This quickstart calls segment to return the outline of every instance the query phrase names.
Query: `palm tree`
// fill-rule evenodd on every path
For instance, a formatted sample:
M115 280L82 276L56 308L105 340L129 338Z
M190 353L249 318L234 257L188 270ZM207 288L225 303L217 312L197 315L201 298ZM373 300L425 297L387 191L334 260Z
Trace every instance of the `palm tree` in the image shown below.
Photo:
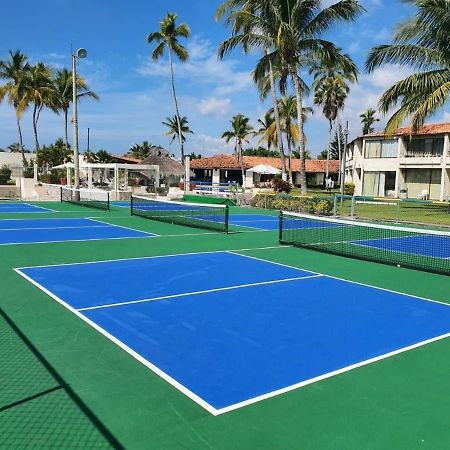
M263 118L258 119L258 123L260 124L260 128L254 134L262 136L259 142L267 144L267 148L269 151L272 147L277 145L276 129L274 133L275 123L274 115L270 112L266 112Z
M155 145L147 141L143 141L142 144L134 144L126 154L130 156L140 160L143 160L149 156L154 151L162 148L161 146Z
M55 95L56 97L54 105L52 109L57 113L62 112L64 113L65 125L65 142L66 148L69 148L68 131L68 114L73 98L73 77L72 72L66 69L63 69L57 72L54 82L55 86ZM90 90L88 84L84 78L78 75L77 76L77 97L79 98L88 97L97 100L99 99L98 95L94 92Z
M343 76L336 73L333 77L323 77L317 80L315 84L314 104L322 106L324 116L329 120L329 143L328 148L330 153L331 148L333 125L337 128L340 127L338 116L339 111L343 109L345 101L348 95L349 89ZM340 136L338 132L339 161L341 158L341 145ZM326 176L328 179L329 173L329 161L330 157L328 157L326 167Z
M362 127L362 134L365 135L372 133L374 130L373 124L380 121L380 119L375 117L376 111L375 109L371 108L370 108L360 115Z
M294 86L297 104L297 117L300 141L299 143L301 159L300 181L302 193L306 195L305 146L305 139L303 123L303 92L301 88L301 71L312 67L319 61L324 60L331 64L339 64L342 55L337 47L331 42L320 37L333 26L342 21L353 21L364 9L357 0L343 0L323 9L321 0L248 0L226 0L226 8L233 9L232 18L235 24L234 28L241 33L228 40L226 50L229 51L239 45L245 45L250 48L270 49L260 61L255 69L256 79L269 72L271 65L278 62L287 70Z
M83 155L83 158L85 162L90 164L99 162L98 161L97 155L95 152L90 150L86 150Z
M225 20L227 24L233 23L232 37L223 42L219 47L218 54L219 58L221 59L234 48L238 45L242 46L244 53L248 53L252 47L251 40L251 36L256 35L261 39L263 38L258 27L254 27L251 21L242 20L239 16L239 7L251 14L260 14L257 7L258 2L254 2L241 0L227 0L217 9L216 16L216 20L219 20L228 14ZM284 148L280 118L278 107L278 99L275 85L276 71L280 74L284 69L283 65L274 66L274 62L269 61L268 69L266 73L254 74L254 80L260 91L262 100L265 99L270 93L272 97L272 104L274 119L274 124L277 138L276 141L281 159L281 164L282 174L286 174L286 168ZM268 39L264 48L264 54L267 55L269 51L275 44Z
M234 155L237 161L240 163L242 175L242 180L243 186L245 181L245 173L243 163L242 146L243 142L248 142L248 138L255 135L255 132L253 128L250 123L250 119L242 114L238 114L234 116L230 122L231 124L231 130L226 131L222 134L222 138L226 140L227 143L234 138L235 144L234 151Z
M18 129L20 151L21 151L23 162L26 161L24 152L22 131L20 121L23 114L29 106L27 92L30 75L30 67L27 56L18 50L15 52L9 51L10 58L6 61L0 61L0 78L7 80L5 84L0 87L0 103L6 95L9 102L15 109L16 121Z
M379 103L379 109L385 115L394 107L400 104L397 110L388 121L386 128L387 134L390 134L411 116L413 129L419 128L424 122L426 118L431 116L449 100L450 92L450 27L449 23L450 5L448 0L404 0L418 8L415 16L409 19L400 26L394 36L394 44L377 46L370 51L366 64L366 69L370 72L386 64L397 64L415 69L415 73L396 83L384 92Z
M53 73L51 68L40 62L30 68L30 81L27 90L28 101L34 105L33 110L32 119L35 142L35 147L36 153L39 151L40 147L38 135L38 123L43 107L53 107L55 103L56 99L55 91L52 77Z
M186 138L185 133L193 134L193 131L189 127L188 121L187 117L177 118L176 114L175 116L166 118L166 121L161 122L169 129L166 133L167 136L170 136L170 142L171 144L177 137L180 141L179 133L181 129L181 141L183 144L186 142Z
M176 21L178 17L175 13L168 13L166 17L160 22L160 30L149 34L147 38L148 43L157 42L157 46L153 51L152 56L153 60L157 60L162 57L166 48L168 51L171 79L172 91L176 114L176 119L178 130L177 134L179 141L180 154L183 165L184 163L184 145L182 137L182 130L178 102L175 87L173 61L173 55L183 62L188 59L188 52L184 46L180 44L179 37L188 38L190 34L190 30L187 24L183 23L177 26Z

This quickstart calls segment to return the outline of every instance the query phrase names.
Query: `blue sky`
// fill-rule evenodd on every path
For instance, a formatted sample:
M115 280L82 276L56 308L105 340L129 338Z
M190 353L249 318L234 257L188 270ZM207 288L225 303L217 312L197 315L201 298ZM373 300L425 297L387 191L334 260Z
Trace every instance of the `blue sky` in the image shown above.
M217 45L229 35L229 30L214 20L214 13L221 0L135 0L131 2L112 0L102 2L58 0L23 1L10 3L3 10L2 26L0 30L0 58L5 58L9 49L19 49L28 55L32 62L43 61L59 68L71 65L70 54L71 48L86 47L90 57L80 63L79 71L88 81L92 89L100 95L100 101L85 100L80 103L80 149L86 149L86 129L91 127L91 149L104 148L115 154L124 154L132 144L146 140L169 147L162 120L174 113L170 90L167 61L153 62L150 57L152 47L146 43L147 33L158 29L160 19L168 12L176 12L181 20L189 24L193 36L185 43L190 53L190 60L175 67L181 114L186 115L195 134L189 137L186 150L207 154L232 151L220 138L222 132L228 129L231 116L240 112L249 116L255 126L270 104L261 102L249 75L259 55L244 56L238 50L222 61L217 61ZM353 57L361 69L360 84L353 86L342 119L350 121L351 137L360 133L359 114L369 107L375 107L381 92L391 84L409 73L407 68L385 67L369 75L364 73L363 65L368 49L375 45L390 42L392 31L399 21L411 14L411 10L398 0L362 0L367 12L354 23L341 25L326 35ZM317 109L306 125L308 147L314 155L327 146L327 122ZM18 141L13 110L5 101L0 107L0 148ZM63 136L64 126L63 117L45 111L40 122L41 141L47 144ZM34 148L30 113L23 117L24 138L27 148ZM436 116L435 120L450 119L450 108ZM334 0L325 0L323 4L332 4ZM175 143L171 151L177 152Z

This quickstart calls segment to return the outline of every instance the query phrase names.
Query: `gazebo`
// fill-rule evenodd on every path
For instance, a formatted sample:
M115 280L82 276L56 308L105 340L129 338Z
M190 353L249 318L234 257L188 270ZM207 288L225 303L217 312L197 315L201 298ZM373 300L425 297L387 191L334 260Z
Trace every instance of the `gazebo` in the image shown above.
M120 200L129 196L131 192L141 189L144 194L147 186L159 187L160 177L160 169L158 165L146 164L100 163L80 163L80 169L81 173L88 178L82 184L90 190L100 188L111 192L111 200ZM74 170L74 164L70 162L51 168L54 169L65 169L67 174L67 185L71 186L72 175ZM134 179L134 183L130 182Z

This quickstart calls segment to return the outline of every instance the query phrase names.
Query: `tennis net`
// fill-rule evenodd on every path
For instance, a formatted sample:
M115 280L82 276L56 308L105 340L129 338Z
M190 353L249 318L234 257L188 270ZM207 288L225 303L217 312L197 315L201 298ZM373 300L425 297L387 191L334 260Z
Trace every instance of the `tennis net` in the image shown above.
M60 198L61 202L67 202L80 205L98 209L106 210L110 210L110 195L108 191L98 190L82 189L78 189L67 187L62 186L60 189Z
M229 227L229 209L228 205L201 204L182 202L169 201L139 196L131 196L131 214L162 222L228 233Z
M432 272L441 274L450 275L450 232L381 225L354 221L319 217L292 213L280 212L280 243L288 244L338 255Z

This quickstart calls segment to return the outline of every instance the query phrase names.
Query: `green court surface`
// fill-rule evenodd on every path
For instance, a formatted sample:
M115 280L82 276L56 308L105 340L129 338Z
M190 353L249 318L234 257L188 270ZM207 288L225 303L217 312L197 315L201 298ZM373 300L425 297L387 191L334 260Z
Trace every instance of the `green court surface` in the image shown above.
M33 214L33 218L94 217L110 223L160 235L150 239L127 239L0 246L0 337L2 360L0 367L0 449L53 448L201 449L356 449L450 449L450 380L450 339L445 339L216 417L209 413L13 271L17 267L57 264L220 250L233 250L239 253L434 300L450 303L450 277L360 261L279 245L277 231L242 230L237 227L228 235L161 223L130 216L127 209L114 207L110 213L68 204L42 203L58 211ZM231 208L230 214L277 214L263 211ZM29 218L30 214L1 214L0 219Z

